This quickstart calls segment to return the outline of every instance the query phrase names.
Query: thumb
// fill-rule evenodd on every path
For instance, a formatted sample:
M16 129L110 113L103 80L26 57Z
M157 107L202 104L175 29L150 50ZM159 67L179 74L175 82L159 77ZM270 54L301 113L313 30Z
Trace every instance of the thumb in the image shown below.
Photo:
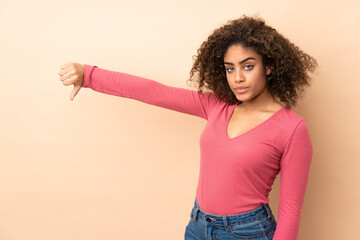
M76 85L75 84L70 97L70 98L72 102L74 98L80 90L82 88L80 87L82 86Z

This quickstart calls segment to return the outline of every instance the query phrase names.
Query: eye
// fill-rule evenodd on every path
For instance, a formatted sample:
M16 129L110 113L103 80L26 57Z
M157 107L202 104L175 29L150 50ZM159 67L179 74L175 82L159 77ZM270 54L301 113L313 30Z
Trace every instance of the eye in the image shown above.
M235 69L233 68L227 68L226 71L230 73Z
M249 70L253 69L253 65L246 65L244 66L245 70Z

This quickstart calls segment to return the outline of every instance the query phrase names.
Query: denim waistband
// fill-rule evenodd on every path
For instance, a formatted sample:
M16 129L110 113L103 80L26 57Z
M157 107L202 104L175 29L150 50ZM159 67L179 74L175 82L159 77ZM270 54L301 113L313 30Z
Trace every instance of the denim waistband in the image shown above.
M232 215L219 215L207 213L202 210L199 206L197 202L196 197L195 199L194 206L192 216L192 221L195 222L197 218L201 219L204 223L214 225L221 225L228 226L234 224L238 224L250 222L264 217L265 215L269 219L273 219L273 215L268 203L262 204L258 207L252 210L243 213Z

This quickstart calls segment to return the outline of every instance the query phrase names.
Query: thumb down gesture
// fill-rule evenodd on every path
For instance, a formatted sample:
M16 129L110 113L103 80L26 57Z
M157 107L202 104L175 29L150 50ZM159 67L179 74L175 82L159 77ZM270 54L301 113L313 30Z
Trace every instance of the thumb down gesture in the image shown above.
M60 65L61 69L59 72L60 79L65 86L67 86L73 84L74 86L70 96L70 100L73 101L74 97L75 97L82 87L84 79L84 65L79 63L66 63L68 64Z

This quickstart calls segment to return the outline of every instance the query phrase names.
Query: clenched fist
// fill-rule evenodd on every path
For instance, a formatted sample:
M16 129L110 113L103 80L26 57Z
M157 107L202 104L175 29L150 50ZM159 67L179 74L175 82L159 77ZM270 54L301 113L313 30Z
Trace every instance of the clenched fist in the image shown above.
M65 86L73 84L74 86L70 96L70 100L73 101L74 98L80 90L83 84L84 76L84 65L79 63L68 63L61 66L61 71L59 71L60 79L63 83Z

